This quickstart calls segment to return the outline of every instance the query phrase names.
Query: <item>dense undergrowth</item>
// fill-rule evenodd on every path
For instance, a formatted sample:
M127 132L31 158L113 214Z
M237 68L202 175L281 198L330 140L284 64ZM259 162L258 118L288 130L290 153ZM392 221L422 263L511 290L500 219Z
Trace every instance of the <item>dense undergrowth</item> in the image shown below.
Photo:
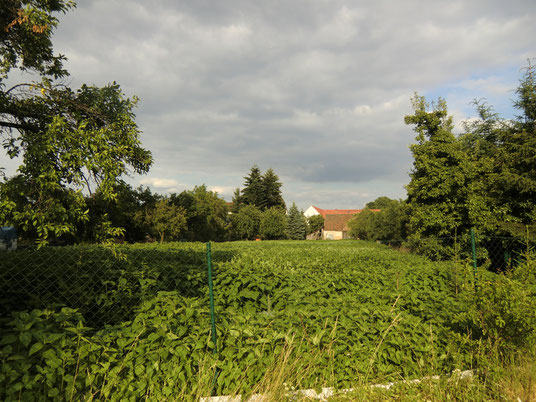
M217 345L211 343L205 252L204 244L135 245L109 250L94 246L20 251L3 254L0 282L2 305L0 360L0 398L8 400L41 400L120 399L181 400L214 393L227 394L324 387L350 388L360 384L388 382L440 374L448 376L454 369L474 369L481 375L490 375L509 358L535 345L536 307L535 265L532 259L507 274L480 273L477 295L470 265L432 262L422 257L401 253L373 243L346 241L338 242L242 242L213 244Z

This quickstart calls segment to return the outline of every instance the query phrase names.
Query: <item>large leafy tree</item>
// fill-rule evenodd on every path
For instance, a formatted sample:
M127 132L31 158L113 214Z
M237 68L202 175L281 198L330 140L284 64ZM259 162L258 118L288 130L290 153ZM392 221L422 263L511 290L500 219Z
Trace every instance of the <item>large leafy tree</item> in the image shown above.
M172 194L170 198L172 203L182 207L186 210L187 224L188 228L184 234L184 238L193 241L221 241L225 239L227 222L228 210L225 200L219 197L217 192L208 191L205 185L197 186L192 190L182 192L178 195Z
M10 71L15 68L24 71L36 72L44 77L60 78L68 74L63 68L64 55L54 55L51 39L52 33L57 26L58 20L55 14L64 13L75 6L74 2L62 0L0 0L0 22L1 26L0 37L0 55L1 59L0 70L0 78L5 79Z
M158 201L154 208L147 208L144 219L146 224L152 234L159 237L160 243L162 243L166 238L170 240L178 240L180 235L187 228L186 211L182 207L175 205L168 199L164 199L159 201Z
M284 239L286 236L287 220L286 211L278 207L271 207L263 212L261 216L259 231L261 238L267 240L273 240Z
M408 195L408 204L410 211L408 229L411 236L415 238L431 236L449 236L453 235L457 227L470 227L479 213L480 204L474 208L470 208L471 181L474 175L473 166L462 146L453 133L452 117L448 116L446 102L441 99L430 106L422 96L415 95L413 99L414 114L405 117L405 122L415 126L416 137L417 143L410 146L414 159L414 165L410 174L411 180L406 187Z
M237 213L242 205L243 203L243 199L241 193L240 188L236 188L233 194L231 212L233 213Z
M366 208L373 209L384 209L389 207L393 204L393 200L388 197L384 196L381 196L376 199L366 204Z
M116 185L114 190L117 195L116 200L106 200L99 192L86 197L86 202L89 212L89 217L88 221L81 224L78 233L78 240L89 241L94 241L106 234L101 231L102 226L109 222L112 227L124 228L124 232L123 236L126 241L131 242L143 241L146 237L148 230L145 220L145 212L155 208L157 202L163 199L161 195L154 193L147 187L141 186L137 188L133 188L123 181L119 181Z
M500 169L497 180L500 189L499 202L507 206L508 220L521 226L534 225L536 221L536 71L535 66L529 64L516 91L517 98L513 104L521 113L516 119L505 126L498 132L500 145L497 149L495 160Z
M324 219L322 215L311 215L307 220L307 232L308 234L319 233L324 227Z
M426 236L448 236L464 234L471 227L475 228L491 247L499 247L491 236L499 233L516 236L529 234L536 229L536 84L534 67L529 63L516 90L514 105L521 114L514 119L504 120L485 102L475 101L478 117L465 124L465 133L456 138L452 133L452 124L447 112L445 103L441 100L430 109L424 98L416 96L413 101L416 114L406 117L406 123L415 125L418 143L411 146L414 159L414 168L411 174L411 182L407 185L410 216L408 227L411 241Z
M379 198L373 202L367 203L367 207L348 222L351 237L358 238L364 240L387 240L385 241L395 240L399 241L405 239L405 227L407 218L405 202L398 200L394 200L384 196ZM380 211L372 211L372 209L380 209L377 207L381 207Z
M52 1L38 0L3 0L1 9L0 52L2 59L0 74L0 136L7 155L22 161L16 175L0 183L0 222L14 224L29 237L35 237L42 245L51 237L57 237L74 232L77 224L88 219L88 212L83 193L99 192L105 200L113 200L117 197L115 183L123 174L147 172L152 162L151 153L142 148L139 139L140 132L134 120L134 109L138 100L126 98L117 84L113 83L102 88L84 85L76 91L57 81L68 74L63 68L64 56L54 54L51 39L52 32L58 22L55 13L64 12L75 6L73 2L58 0ZM6 80L13 68L38 75L39 80L19 83L7 88ZM110 234L118 233L111 229Z
M258 208L253 205L246 205L239 209L238 213L231 215L231 235L233 239L240 240L254 240L259 234L259 230L262 216L262 212Z

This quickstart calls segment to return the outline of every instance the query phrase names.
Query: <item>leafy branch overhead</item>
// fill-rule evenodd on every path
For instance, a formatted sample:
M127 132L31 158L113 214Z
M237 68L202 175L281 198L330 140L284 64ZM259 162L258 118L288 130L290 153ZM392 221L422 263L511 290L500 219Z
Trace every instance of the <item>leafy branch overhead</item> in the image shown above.
M69 11L75 3L62 1L49 2L33 0L23 2L10 1L0 17L3 27L0 37L0 52L2 56L0 87L0 135L3 147L10 158L20 158L22 163L14 176L0 183L0 221L17 226L30 237L35 237L42 243L51 238L74 232L77 224L88 219L88 210L82 191L92 194L98 192L105 199L114 200L117 195L115 189L118 178L129 173L144 174L152 164L152 154L141 146L139 129L135 122L134 110L138 98L126 98L116 82L100 88L84 85L78 89L72 89L58 80L69 74L63 68L64 55L54 55L51 39L52 32L58 22L56 13ZM13 69L38 74L41 81L21 82L7 89L5 80Z

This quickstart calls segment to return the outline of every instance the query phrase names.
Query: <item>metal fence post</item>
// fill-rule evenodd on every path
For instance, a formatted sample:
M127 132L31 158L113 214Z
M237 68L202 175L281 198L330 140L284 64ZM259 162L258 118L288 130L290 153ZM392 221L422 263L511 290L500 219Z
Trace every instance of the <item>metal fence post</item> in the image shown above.
M217 354L217 338L215 320L214 296L213 293L212 268L211 250L211 246L210 242L206 242L206 246L208 274L209 296L210 304L211 328L211 335L212 341L214 345L213 350L213 354ZM216 381L218 374L218 369L216 368L213 379L212 390L212 395L214 395L216 383Z
M211 329L212 341L214 344L214 354L217 353L216 338L215 314L214 303L212 272L211 249L210 241L206 243L207 253L208 277L208 278L210 305L211 325Z
M472 227L470 230L471 237L472 255L473 262L474 278L474 283L475 291L477 294L478 290L478 286L477 267L476 248L475 241L475 235L474 230Z

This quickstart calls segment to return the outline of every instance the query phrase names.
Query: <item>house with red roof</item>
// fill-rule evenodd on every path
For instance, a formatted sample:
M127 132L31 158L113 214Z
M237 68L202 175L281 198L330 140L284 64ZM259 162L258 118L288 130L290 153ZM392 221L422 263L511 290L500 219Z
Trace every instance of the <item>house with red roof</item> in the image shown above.
M314 215L322 215L326 220L326 215L354 215L362 211L359 209L322 209L312 205L308 207L304 213L304 216L307 218Z
M348 223L354 216L362 211L361 209L322 209L312 205L304 212L305 217L309 218L310 216L317 215L321 215L324 219L324 228L322 231L322 239L327 240L325 239L337 240L350 238ZM377 212L380 210L371 210Z

